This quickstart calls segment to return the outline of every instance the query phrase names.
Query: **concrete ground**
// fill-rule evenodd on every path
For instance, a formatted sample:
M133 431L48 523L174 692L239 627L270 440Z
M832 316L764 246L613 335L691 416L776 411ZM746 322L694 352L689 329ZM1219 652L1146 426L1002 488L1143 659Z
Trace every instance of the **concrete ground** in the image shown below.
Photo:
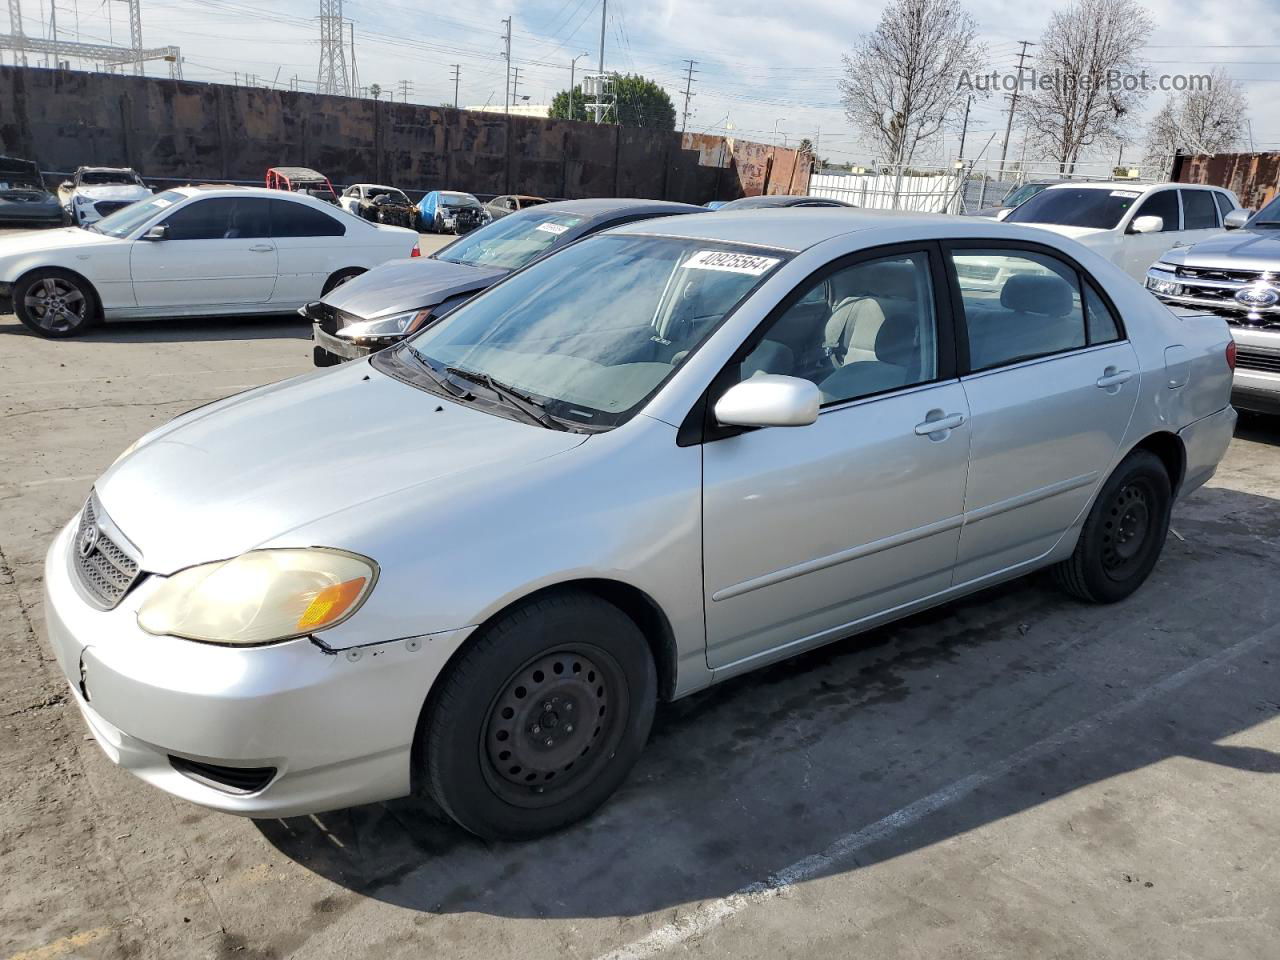
M0 958L52 958L661 957L1195 958L1273 958L1280 940L1280 581L1280 422L1246 419L1213 484L1178 505L1172 536L1152 580L1128 602L1105 608L1078 605L1037 576L792 660L660 709L649 749L620 793L592 820L545 841L514 845L481 843L440 819L421 801L405 800L297 819L255 822L204 811L155 791L112 766L89 738L41 633L40 568L45 547L117 453L148 428L209 399L309 370L308 330L300 321L233 320L111 325L74 342L41 341L9 317L0 319L0 794Z

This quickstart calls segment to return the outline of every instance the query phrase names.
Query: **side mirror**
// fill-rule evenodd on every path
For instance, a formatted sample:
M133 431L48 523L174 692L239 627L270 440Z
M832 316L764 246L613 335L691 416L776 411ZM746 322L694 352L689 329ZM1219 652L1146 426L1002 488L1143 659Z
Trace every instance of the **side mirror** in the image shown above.
M1141 216L1134 219L1130 225L1129 232L1136 234L1155 233L1163 231L1164 227L1164 222L1162 217L1156 216Z
M168 239L169 235L169 229L167 225L161 224L152 227L145 232L140 239L148 241L163 241Z
M1252 215L1251 211L1242 208L1238 208L1229 212L1223 219L1223 224L1224 228L1230 230L1243 228Z
M756 375L728 389L716 403L714 410L717 421L724 425L751 427L792 427L813 424L819 415L820 395L817 386L809 380L779 375Z
M996 221L1003 221L1011 213L1013 208L1005 208L999 210L995 216Z

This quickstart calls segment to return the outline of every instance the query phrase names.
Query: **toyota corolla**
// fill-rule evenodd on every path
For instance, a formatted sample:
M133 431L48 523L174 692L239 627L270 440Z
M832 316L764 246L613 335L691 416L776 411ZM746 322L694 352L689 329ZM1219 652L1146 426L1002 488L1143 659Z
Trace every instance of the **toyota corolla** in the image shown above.
M1121 602L1147 579L1162 552L1172 504L1210 478L1232 435L1232 340L1220 318L1181 321L1111 264L1068 238L983 220L882 214L842 209L674 217L629 225L587 239L516 273L403 343L368 358L212 403L147 434L115 462L49 549L45 576L47 632L77 705L109 758L157 787L215 809L250 816L285 816L427 792L466 829L491 838L533 837L588 815L620 785L645 743L657 703L1042 567L1082 601ZM970 262L999 266L1000 283L965 284Z

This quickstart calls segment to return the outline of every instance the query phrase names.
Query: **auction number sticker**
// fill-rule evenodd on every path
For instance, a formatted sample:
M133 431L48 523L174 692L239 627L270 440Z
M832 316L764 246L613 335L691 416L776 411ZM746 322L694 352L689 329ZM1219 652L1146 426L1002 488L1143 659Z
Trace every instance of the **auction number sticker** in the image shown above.
M1138 191L1117 190L1110 191L1110 196L1131 199L1135 199L1142 195Z
M568 226L550 222L545 222L538 225L536 229L542 231L558 236L566 232L569 228Z
M155 197L154 204L158 207L164 208L172 205L173 201L163 197Z
M775 266L780 262L780 258L716 250L705 250L694 253L682 266L687 269L696 269L739 273L754 276L760 276Z

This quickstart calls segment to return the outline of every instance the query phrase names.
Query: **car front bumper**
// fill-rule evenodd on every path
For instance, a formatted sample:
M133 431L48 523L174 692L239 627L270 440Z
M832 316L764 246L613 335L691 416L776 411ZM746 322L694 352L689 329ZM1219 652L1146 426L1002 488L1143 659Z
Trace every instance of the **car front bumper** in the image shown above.
M1254 326L1232 325L1231 332L1237 346L1237 363L1233 380L1232 403L1239 408L1259 413L1280 415L1280 321L1274 321L1267 329Z
M220 646L151 635L137 627L136 610L162 578L146 576L114 610L102 611L83 600L69 559L75 520L59 533L46 556L44 598L47 638L89 728L109 759L155 787L212 809L250 817L292 816L404 796L411 792L411 752L418 719L429 688L460 631L331 651L309 638L254 648ZM264 785L247 791L190 774L191 762L222 768L271 771Z

